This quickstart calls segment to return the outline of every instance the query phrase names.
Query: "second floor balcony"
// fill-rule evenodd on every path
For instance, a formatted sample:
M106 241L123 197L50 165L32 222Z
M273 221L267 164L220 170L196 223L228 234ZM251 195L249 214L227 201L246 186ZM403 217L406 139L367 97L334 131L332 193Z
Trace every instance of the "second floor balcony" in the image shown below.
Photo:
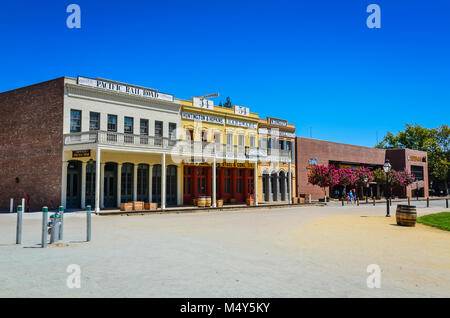
M294 162L292 155L291 150L275 149L271 148L265 149L254 147L225 144L214 142L206 142L176 139L165 137L129 134L107 131L90 131L86 132L64 134L64 146L70 146L70 149L74 149L78 146L82 145L87 146L110 146L124 148L140 148L158 153L169 153L183 157L199 157L210 158L214 157L218 158L234 160L256 160L264 162Z

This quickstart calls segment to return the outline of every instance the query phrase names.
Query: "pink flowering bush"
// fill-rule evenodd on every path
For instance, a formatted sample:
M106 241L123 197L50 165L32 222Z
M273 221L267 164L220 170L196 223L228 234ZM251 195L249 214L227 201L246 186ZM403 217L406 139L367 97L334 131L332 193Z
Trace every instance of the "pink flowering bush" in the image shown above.
M356 175L356 184L359 186L364 186L371 182L372 182L375 180L374 173L367 168L366 167L362 167L355 173ZM367 179L367 184L365 180L365 179Z
M337 170L338 178L338 182L337 184L345 187L346 186L354 186L357 182L357 177L356 173L352 170L347 168L342 168L344 169L339 169Z
M314 165L311 169L308 175L308 182L314 185L321 186L326 194L326 187L332 187L336 185L339 181L339 177L338 170L336 170L332 164L327 166L323 165Z
M414 175L409 172L406 170L397 171L395 170L391 170L390 175L390 180L393 185L403 186L407 186L412 183L413 183L415 179Z

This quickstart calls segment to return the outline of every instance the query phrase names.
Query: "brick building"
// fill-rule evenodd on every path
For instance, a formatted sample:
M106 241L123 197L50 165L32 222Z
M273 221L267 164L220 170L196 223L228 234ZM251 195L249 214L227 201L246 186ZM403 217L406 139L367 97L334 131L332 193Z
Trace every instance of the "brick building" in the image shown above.
M401 197L410 196L415 196L418 188L420 196L428 196L428 183L427 152L408 149L391 149L387 150L319 140L300 137L296 137L296 166L297 194L311 194L313 201L324 197L324 192L320 187L312 185L308 183L308 176L309 170L312 165L325 165L332 164L338 168L349 168L355 170L361 167L366 167L372 170L378 169L382 167L386 159L389 159L393 169L398 170L406 169L415 175L417 181L403 189L393 189L393 195ZM379 185L375 183L370 184L368 189L363 189L364 194L382 196L383 194L383 185ZM330 192L330 189L326 189L327 196L333 197L335 189ZM336 189L340 192L343 189Z
M0 210L9 210L10 197L14 199L16 207L21 198L27 198L30 210L39 210L44 206L54 209L61 205L69 209L83 209L90 204L97 212L101 209L117 209L123 202L138 201L157 203L160 208L191 203L195 197L210 196L214 207L216 197L240 203L250 196L255 196L255 202L272 201L292 202L295 181L291 168L293 161L293 134L288 136L286 130L293 133L296 127L282 120L276 120L277 131L262 133L263 146L258 145L260 140L258 126L263 121L246 107L232 105L228 107L214 106L212 101L197 97L188 102L154 89L98 78L79 77L63 77L6 92L0 93ZM273 195L269 201L262 192L263 176L259 165L271 167Z

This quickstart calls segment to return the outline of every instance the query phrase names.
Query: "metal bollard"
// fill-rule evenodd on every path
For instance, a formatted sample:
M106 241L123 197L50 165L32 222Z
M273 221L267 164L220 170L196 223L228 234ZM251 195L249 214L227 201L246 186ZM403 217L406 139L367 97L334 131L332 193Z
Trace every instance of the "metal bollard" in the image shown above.
M43 249L47 247L47 231L48 213L48 207L44 206L42 210L43 211L42 228L42 238L41 236L42 242L41 244Z
M21 205L20 204L17 208L17 219L16 238L16 244L21 244L22 238L22 224L23 210L23 206Z
M61 218L60 232L59 239L62 240L63 240L64 223L64 208L63 206L59 206L59 212L61 216Z
M406 198L408 199L408 205L410 205L410 197Z
M429 197L427 197L427 208L429 208L430 204L429 205L430 201L429 203Z
M374 195L373 200L373 206L377 205L376 204L376 198Z
M342 206L344 206L344 199L342 199L341 202L342 202Z
M10 213L13 213L14 211L14 200L12 197L10 200Z
M91 241L91 206L89 205L86 207L87 211L87 240L88 242Z
M357 206L359 206L359 198L357 198Z
M449 208L448 199L446 199L446 208L448 209Z

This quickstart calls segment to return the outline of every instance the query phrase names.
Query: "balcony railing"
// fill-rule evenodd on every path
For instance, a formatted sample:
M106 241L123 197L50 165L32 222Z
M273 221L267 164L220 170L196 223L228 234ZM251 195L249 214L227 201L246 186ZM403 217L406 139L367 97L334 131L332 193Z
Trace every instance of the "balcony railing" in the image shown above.
M88 131L90 132L73 133L64 135L64 145L70 146L75 145L94 144L127 147L136 147L168 152L181 156L192 157L212 157L235 160L256 160L270 162L293 162L290 150L272 149L265 149L254 147L222 144L214 142L207 142L173 139L165 137L160 137L140 135L103 131Z

